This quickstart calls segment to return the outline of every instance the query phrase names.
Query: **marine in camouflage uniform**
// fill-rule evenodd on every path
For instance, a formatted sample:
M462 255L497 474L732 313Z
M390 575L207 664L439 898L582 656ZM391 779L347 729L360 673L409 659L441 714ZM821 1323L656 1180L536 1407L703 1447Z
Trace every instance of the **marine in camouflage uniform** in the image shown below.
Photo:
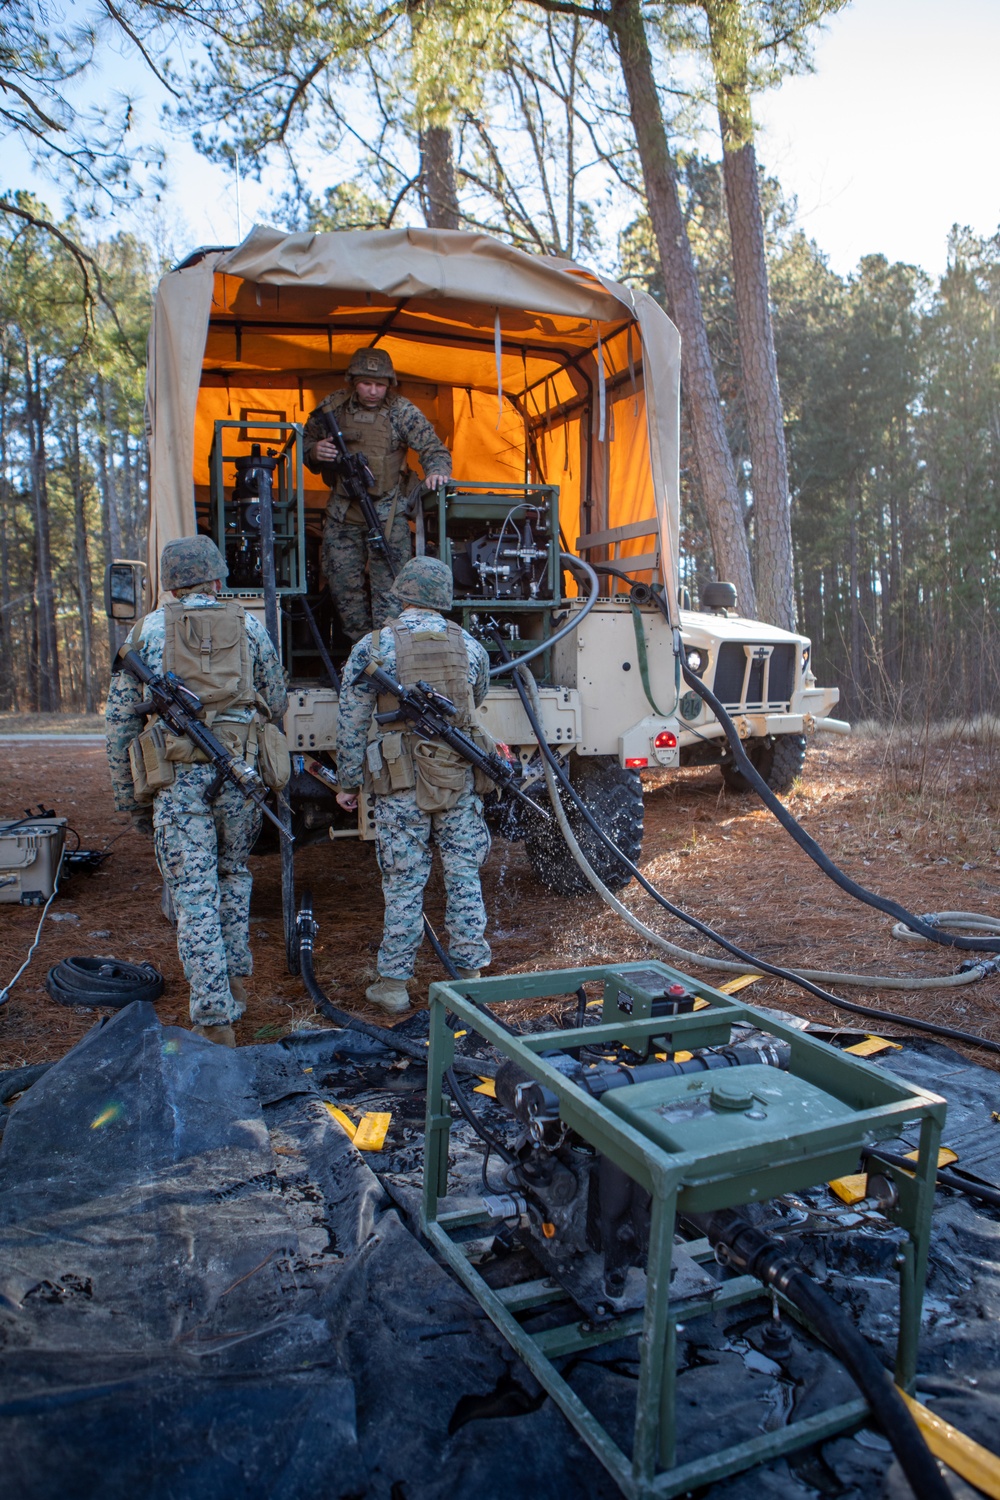
M333 411L351 453L362 451L376 479L370 494L398 572L410 557L412 539L404 510L408 472L405 461L410 448L417 454L428 481L442 482L451 476L451 457L431 425L415 405L395 392L396 376L388 353L377 348L357 351L347 368L351 386L332 393L311 413L304 430L304 455L306 466L331 484L325 519L322 549L323 568L346 633L354 642L385 619L393 574L381 553L368 547L367 529L359 507L348 499L338 479L334 462L315 453L318 444L330 439L322 412ZM373 383L384 388L374 405L366 396L366 388ZM367 565L371 598L369 609L364 580Z
M210 764L176 764L173 783L157 791L151 808L137 801L128 748L147 722L136 711L144 693L141 685L124 669L113 674L106 706L107 747L116 809L130 813L136 828L145 833L152 829L156 860L176 913L178 951L190 989L191 1022L214 1039L230 1041L223 1033L245 1009L242 979L253 971L249 940L249 911L252 881L247 861L262 822L259 809L228 782L210 805L202 795L217 773ZM181 597L187 610L219 607L214 583L203 578L205 568L211 566L223 581L227 575L225 560L209 538L197 537L169 543L161 558L161 579ZM244 616L253 688L266 705L272 721L280 721L287 705L284 676L272 642L256 616ZM123 649L134 648L150 670L159 675L164 669L165 613L162 607L148 614L133 630ZM213 732L225 739L228 724L236 737L256 712L251 706L222 712L212 720ZM184 585L193 572L199 576L194 587Z
M385 904L384 932L378 955L379 982L368 990L368 997L392 1014L408 1009L406 981L413 976L415 956L422 940L422 897L431 869L433 844L441 855L446 895L446 921L451 959L466 977L489 964L492 955L484 936L487 923L479 872L491 842L470 766L456 771L457 800L447 810L428 812L419 807L416 787L375 795L376 842ZM452 588L450 570L436 558L411 559L397 578L391 602L402 612L385 629L366 635L353 649L343 675L336 751L338 778L348 806L354 789L372 781L364 775L365 764L378 763L395 726L372 727L378 691L361 673L374 658L390 676L397 676L396 632L424 643L461 642L466 658L466 675L472 703L478 706L486 696L489 681L487 651L468 633L445 621L440 611L451 606Z

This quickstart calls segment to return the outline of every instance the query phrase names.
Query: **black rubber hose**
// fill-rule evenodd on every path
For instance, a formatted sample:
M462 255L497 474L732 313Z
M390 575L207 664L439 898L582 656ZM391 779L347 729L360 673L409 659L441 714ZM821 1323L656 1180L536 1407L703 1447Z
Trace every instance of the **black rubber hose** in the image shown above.
M1 1138L11 1111L9 1101L29 1088L54 1065L50 1062L0 1072L0 1138Z
M682 662L682 672L685 682L708 705L723 728L737 767L761 799L799 846L827 877L852 897L904 923L915 933L939 945L977 952L1000 953L1000 938L968 938L945 932L912 913L890 898L882 897L864 887L843 872L798 822L767 784L747 755L737 730L727 710L713 692Z
M803 1314L811 1326L841 1361L857 1384L869 1405L873 1417L889 1441L917 1500L952 1500L951 1492L913 1417L890 1376L871 1347L835 1301L827 1296L801 1268L791 1267L781 1273L780 1286L785 1295ZM776 1285L778 1280L767 1275L765 1284Z
M770 1238L731 1209L688 1217L715 1247L724 1263L736 1270L754 1276L766 1286L779 1290L803 1315L807 1322L845 1367L866 1399L873 1417L889 1441L917 1500L953 1500L950 1490L915 1421L887 1371L872 1348L837 1302L825 1294L805 1271L790 1259L783 1244Z
M1000 1208L1000 1191L984 1184L979 1184L945 1168L937 1168L936 1185L958 1191L969 1197L976 1198L993 1207ZM867 1158L873 1153L890 1165L904 1170L912 1174L918 1165L911 1159L888 1152L879 1147L874 1147L862 1154Z
M370 1025L334 1006L316 979L313 962L314 937L318 929L312 915L311 897L304 893L296 922L301 975L306 988L318 1011L341 1028L352 1030L420 1063L426 1067L428 1059L428 1049L424 1045L396 1035L392 1029ZM497 1065L484 1061L455 1058L455 1066L457 1070L475 1077L491 1076Z
M752 968L792 983L821 1000L840 1009L907 1029L945 1038L1000 1054L1000 1044L957 1029L845 1000L827 991L793 971L767 962L749 953L727 939L703 922L665 898L600 827L570 782L559 759L550 748L519 674L515 672L513 680L541 751L562 786L596 836L662 908ZM506 645L496 632L502 655Z
M515 665L523 665L551 648L568 634L576 630L596 604L600 588L598 577L590 564L570 553L560 553L560 561L563 567L581 572L588 581L590 590L582 609L565 623L552 635L518 657L515 662L506 651L501 652L502 660L500 665L490 669L489 676L493 678L512 670Z
M61 960L48 971L45 987L51 998L61 1005L76 1007L121 1009L135 1001L155 1001L164 990L164 976L149 962L134 964L112 957L74 956Z
M463 1116L488 1148L483 1164L483 1177L485 1182L490 1151L495 1152L510 1164L517 1159L481 1122L458 1081L454 1064L444 1072L451 1093ZM460 980L458 969L442 945L428 918L423 916L424 931L435 953L445 970L452 979ZM453 1024L449 1018L448 1025Z
M23 1092L30 1087L54 1065L48 1062L0 1072L0 1105L6 1105L15 1095Z

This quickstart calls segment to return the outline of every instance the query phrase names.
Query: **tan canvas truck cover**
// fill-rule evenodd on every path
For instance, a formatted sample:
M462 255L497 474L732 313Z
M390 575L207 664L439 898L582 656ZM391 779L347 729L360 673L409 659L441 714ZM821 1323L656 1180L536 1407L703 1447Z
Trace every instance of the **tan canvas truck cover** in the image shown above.
M675 607L679 526L679 335L658 304L644 292L613 283L572 262L525 254L484 235L422 229L294 234L258 226L237 249L200 252L159 282L150 337L147 413L151 458L150 577L155 604L159 552L168 540L191 533L207 517L210 451L217 419L303 423L320 400L343 385L346 366L356 348L378 346L391 354L403 394L424 412L452 452L455 481L558 484L562 533L571 551L578 539L629 526L634 532L616 545L629 570L663 578L672 611ZM318 523L328 492L318 476L306 474L306 513ZM274 435L262 429L260 441L276 445Z

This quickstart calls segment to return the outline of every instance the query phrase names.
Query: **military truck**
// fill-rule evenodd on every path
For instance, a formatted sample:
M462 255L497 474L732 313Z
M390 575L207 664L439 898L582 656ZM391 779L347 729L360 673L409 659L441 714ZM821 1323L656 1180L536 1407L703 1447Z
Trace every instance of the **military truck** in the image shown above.
M529 656L541 696L543 729L588 805L633 859L642 847L642 774L685 765L717 764L731 789L744 789L718 724L681 681L675 644L728 707L758 768L776 790L787 790L802 766L807 734L819 727L848 728L829 717L839 693L815 685L808 639L739 615L733 587L711 582L694 610L679 587L679 336L654 299L568 261L531 256L482 235L419 229L291 235L259 226L235 249L200 249L161 279L150 338L148 401L151 477L147 608L155 601L157 559L165 541L198 530L213 535L229 562L228 591L262 611L261 507L246 479L256 454L270 456L273 479L274 575L280 609L281 649L291 688L286 730L293 756L292 805L297 839L372 835L371 809L362 805L356 827L335 805L336 667L348 650L320 570L320 546L327 487L303 463L302 428L313 407L343 383L347 362L359 346L385 349L399 375L399 390L425 413L453 454L454 478L443 490L424 494L415 475L411 511L415 550L444 558L454 571L456 617L482 639L499 669L498 632L512 656ZM582 877L553 832L524 817L519 803L493 809L506 836L522 839L543 883L563 894L585 889ZM526 788L542 776L536 740L510 680L498 675L480 712L486 725L520 762ZM129 564L112 567L108 610L129 617ZM626 878L595 849L600 872L615 887ZM595 578L570 565L575 556L595 569Z

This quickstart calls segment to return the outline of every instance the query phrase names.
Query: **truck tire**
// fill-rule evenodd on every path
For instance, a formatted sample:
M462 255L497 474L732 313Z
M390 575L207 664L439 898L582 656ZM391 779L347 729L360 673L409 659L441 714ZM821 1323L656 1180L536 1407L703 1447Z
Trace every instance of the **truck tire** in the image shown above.
M636 771L621 767L614 756L581 757L572 752L567 769L571 783L603 830L633 863L640 857L643 835L643 799L641 779ZM529 834L524 843L535 876L551 893L565 897L586 894L592 888L565 844L554 818L551 824ZM613 891L621 891L632 879L628 871L614 858L571 805L566 806L570 824L583 850L599 877Z
M802 771L805 757L806 741L803 735L784 734L750 741L744 746L751 761L773 792L780 793L789 792ZM743 794L753 789L744 775L724 760L721 767L723 779L728 790Z

